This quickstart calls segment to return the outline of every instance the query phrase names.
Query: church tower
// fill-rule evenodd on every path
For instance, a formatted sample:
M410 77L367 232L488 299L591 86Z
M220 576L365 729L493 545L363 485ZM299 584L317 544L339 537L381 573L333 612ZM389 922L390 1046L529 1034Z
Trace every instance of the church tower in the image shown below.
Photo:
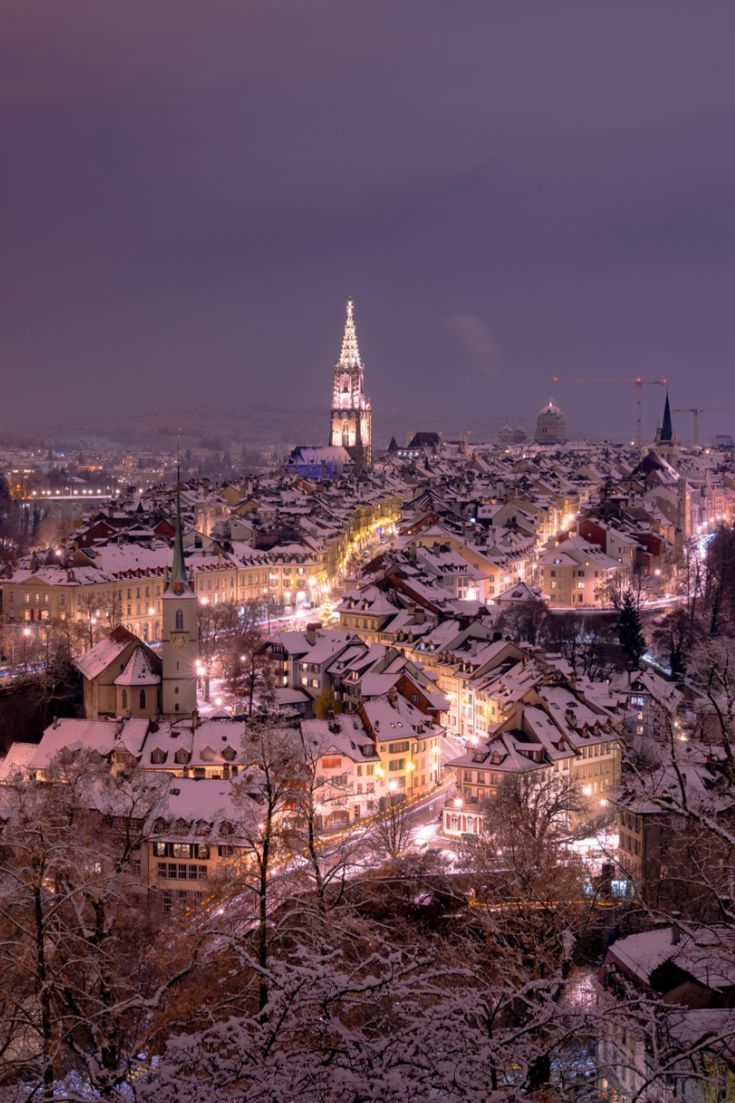
M196 710L196 673L195 666L198 656L198 625L197 598L186 572L182 538L180 468L177 467L176 531L175 536L173 562L166 589L162 597L162 635L161 648L162 670L162 711L165 716L189 716Z
M357 467L364 469L372 465L372 417L371 406L364 393L364 369L360 357L353 315L353 302L348 300L341 354L334 368L330 429L330 445L344 447L351 455Z
M668 390L666 394L662 421L656 431L654 446L655 452L670 463L675 464L677 456L677 442L674 434Z

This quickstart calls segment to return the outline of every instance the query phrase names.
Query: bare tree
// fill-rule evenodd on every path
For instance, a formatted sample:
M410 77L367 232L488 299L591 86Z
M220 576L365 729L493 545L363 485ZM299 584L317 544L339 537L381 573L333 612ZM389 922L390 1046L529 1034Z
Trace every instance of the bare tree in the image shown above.
M540 642L549 614L548 608L545 602L539 598L511 603L499 616L496 626L499 631L514 640L526 642L534 646Z
M209 702L211 678L216 664L227 645L228 638L236 631L239 621L239 605L231 602L214 604L200 597L198 609L198 633L199 655L204 671L204 693L205 701Z
M247 716L252 717L257 700L266 707L272 706L274 698L271 660L266 648L267 638L261 622L259 605L250 602L242 610L222 649L222 664L224 674L229 690L243 699Z
M131 1081L141 1052L150 1036L150 1023L175 978L165 972L173 964L157 954L148 919L146 891L140 879L141 846L145 822L160 797L161 781L142 773L113 777L93 755L65 756L54 761L43 783L15 778L2 789L2 845L0 851L0 959L6 992L0 1046L4 1075L33 1085L26 1098L55 1099L55 1082L68 1071L76 1071L97 1098L117 1099Z
M411 835L410 822L405 805L405 797L400 794L391 793L382 800L383 807L379 813L372 833L378 854L394 861L401 858L409 848Z

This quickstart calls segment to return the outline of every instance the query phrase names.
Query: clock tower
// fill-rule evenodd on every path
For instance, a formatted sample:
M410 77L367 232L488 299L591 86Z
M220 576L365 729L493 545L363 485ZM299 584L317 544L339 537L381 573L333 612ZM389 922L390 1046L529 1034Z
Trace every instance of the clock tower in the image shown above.
M162 670L162 712L166 717L189 716L196 710L196 675L195 666L198 656L198 619L196 594L186 573L182 536L180 470L177 466L176 528L173 561L165 591L162 596L162 635L161 648Z

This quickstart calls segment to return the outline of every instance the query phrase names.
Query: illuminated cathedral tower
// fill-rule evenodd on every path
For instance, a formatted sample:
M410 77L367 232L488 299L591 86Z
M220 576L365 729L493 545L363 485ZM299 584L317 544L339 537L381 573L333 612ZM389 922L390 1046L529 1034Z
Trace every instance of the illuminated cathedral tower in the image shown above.
M370 403L364 395L364 371L359 352L353 315L353 304L351 300L347 304L346 319L340 357L334 368L332 401L330 425L330 445L345 447L359 468L369 467L372 462L372 416Z

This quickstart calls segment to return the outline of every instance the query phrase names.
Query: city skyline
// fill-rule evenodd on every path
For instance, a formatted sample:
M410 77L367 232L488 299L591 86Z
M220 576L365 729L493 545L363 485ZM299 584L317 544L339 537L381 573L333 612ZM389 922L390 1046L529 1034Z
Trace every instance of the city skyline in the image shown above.
M468 3L460 19L443 4L362 7L323 2L287 12L272 5L176 5L111 11L81 0L63 5L9 5L2 98L8 149L4 187L5 237L0 282L8 313L3 352L5 418L44 422L173 408L247 410L272 405L297 412L319 406L332 369L335 325L347 297L357 302L370 375L376 443L385 444L384 413L399 408L419 427L436 428L484 405L490 435L500 419L529 419L551 397L563 408L572 433L624 439L630 432L632 402L625 388L552 385L551 377L668 377L675 407L735 402L728 375L733 346L729 315L734 283L730 194L734 169L727 142L735 88L727 46L734 16L728 4L708 3L692 21L686 5L623 5L598 13L570 3L564 17L540 4L527 13L497 5ZM646 438L652 438L660 404L655 393L646 396ZM709 415L708 432L729 431L730 413ZM31 409L24 388L29 377L38 384ZM112 405L105 383L123 381Z

